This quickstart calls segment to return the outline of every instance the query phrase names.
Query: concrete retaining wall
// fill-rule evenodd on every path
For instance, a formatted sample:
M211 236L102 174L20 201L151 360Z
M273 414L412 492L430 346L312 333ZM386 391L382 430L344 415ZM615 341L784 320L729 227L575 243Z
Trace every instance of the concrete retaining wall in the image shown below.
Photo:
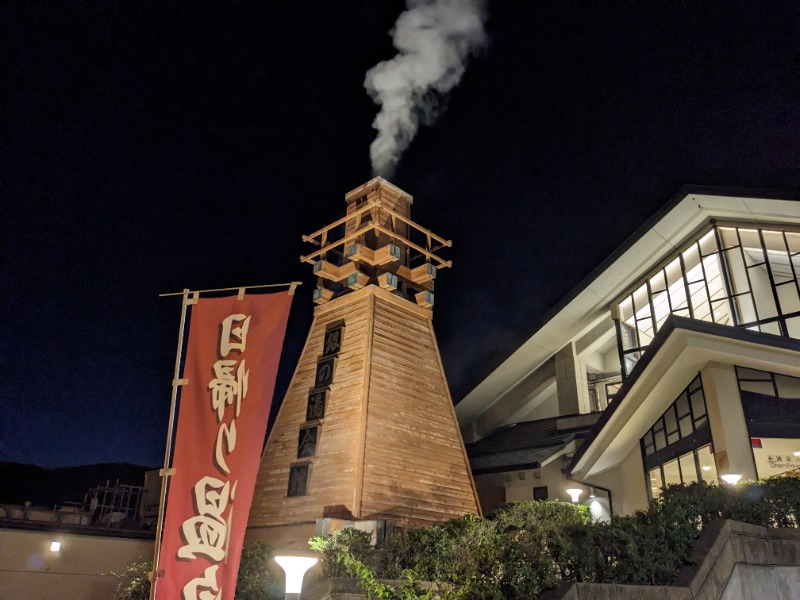
M61 531L39 531L0 528L0 600L107 600L113 596L121 580L112 573L121 574L130 562L152 560L154 549L154 540L90 535ZM53 540L61 543L60 552L52 552L50 547Z

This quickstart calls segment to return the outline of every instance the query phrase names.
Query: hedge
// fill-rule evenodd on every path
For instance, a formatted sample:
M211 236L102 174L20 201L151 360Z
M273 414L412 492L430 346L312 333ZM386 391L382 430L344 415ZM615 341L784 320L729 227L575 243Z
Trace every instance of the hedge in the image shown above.
M428 598L489 600L535 598L544 590L569 581L663 585L672 583L682 565L686 564L692 548L702 529L715 519L728 518L757 525L797 528L800 516L800 478L782 477L762 481L720 486L698 483L668 486L646 509L631 516L613 516L609 522L593 522L587 506L557 501L532 501L510 504L488 519L470 515L438 525L406 530L393 534L382 548L367 549L369 534L351 529L340 530L328 538L313 538L311 545L322 553L324 574L356 576L372 598ZM392 588L379 580L404 578L408 584ZM418 581L434 582L434 592L420 592Z

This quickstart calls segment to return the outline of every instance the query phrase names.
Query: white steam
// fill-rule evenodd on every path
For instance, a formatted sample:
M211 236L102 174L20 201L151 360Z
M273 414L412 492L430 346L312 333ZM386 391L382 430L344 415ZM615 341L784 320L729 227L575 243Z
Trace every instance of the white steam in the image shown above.
M370 148L373 173L390 178L397 164L415 136L420 122L431 125L446 106L448 93L458 84L465 70L469 57L484 46L487 38L483 28L484 14L484 0L407 0L407 10L400 15L392 32L394 46L399 52L393 59L379 63L367 72L364 84L370 96L381 108L372 125L379 133Z

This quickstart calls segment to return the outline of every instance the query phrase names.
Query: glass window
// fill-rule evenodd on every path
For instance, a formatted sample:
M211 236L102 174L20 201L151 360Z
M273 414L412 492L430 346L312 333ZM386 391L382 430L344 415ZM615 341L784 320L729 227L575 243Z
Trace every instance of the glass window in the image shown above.
M543 501L548 499L548 486L542 486L540 487L533 487L533 499L539 501Z
M688 415L690 416L688 397L686 392L683 392L678 398L675 404L677 412L678 418L682 418Z
M625 355L623 376L627 376L643 352L671 314L800 339L800 233L773 229L742 228L726 226L710 229L637 286L633 292L619 301L618 310L620 324L618 344Z
M682 437L687 437L692 433L694 429L692 419L690 415L686 415L688 416L682 418L679 423L680 435Z
M706 409L704 400L704 396L701 390L691 394L691 404L693 416L696 423L701 420L706 416Z
M775 379L778 395L780 398L787 399L797 399L800 403L800 378L790 377L776 374ZM800 409L800 405L798 405L798 409Z
M718 481L717 470L712 447L710 444L699 448L696 451L700 468L699 474L702 480L708 482L714 482Z
M701 378L698 374L646 433L641 440L643 459L651 481L650 489L651 497L658 495L653 489L672 483L685 483L701 480L716 481L716 469L710 443L711 438L709 430Z
M642 444L646 454L662 450L688 436L698 429L707 426L707 417L701 378L699 373L673 403L654 424L642 439Z
M766 478L789 473L800 475L800 439L794 438L759 438L758 448L754 443L753 451L758 478Z
M662 465L664 477L664 485L677 484L681 483L680 467L677 459L675 459L665 463Z
M743 368L737 366L736 370L744 413L752 436L779 436L794 435L793 431L800 432L800 378Z
M679 459L682 481L684 484L692 482L698 481L699 477L697 472L697 468L695 460L695 453L693 451L683 455Z
M648 431L645 435L643 439L645 454L648 455L652 453L655 449L654 447L654 443L652 431Z
M649 473L650 495L652 498L659 496L661 492L661 489L664 485L661 473L661 467L657 467L650 470Z
M664 417L666 428L667 444L673 444L680 439L675 411L673 406L665 412Z

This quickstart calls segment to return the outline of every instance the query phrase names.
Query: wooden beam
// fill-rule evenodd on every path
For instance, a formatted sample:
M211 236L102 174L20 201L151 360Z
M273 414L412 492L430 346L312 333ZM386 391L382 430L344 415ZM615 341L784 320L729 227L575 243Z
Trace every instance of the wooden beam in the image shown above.
M441 237L429 230L423 227L406 217L383 205L382 209L390 214L394 217L402 221L408 225L416 229L427 236L436 240L446 247L452 247L452 240L447 240Z
M405 244L429 258L439 262L438 268L443 268L452 267L452 261L445 261L435 254L427 250L405 238L375 223L374 228L382 233L400 240Z
M342 246L354 240L359 236L370 231L376 227L375 223L370 223L365 227L348 236L347 236L336 242L333 242L319 249L308 255L301 255L300 260L307 263L311 264L315 263L314 259L324 253L340 246Z
M353 218L357 217L371 208L378 205L378 203L374 201L370 201L354 212L346 215L345 216L330 224L323 227L310 235L303 235L302 238L303 242L318 243L313 239L323 234Z

